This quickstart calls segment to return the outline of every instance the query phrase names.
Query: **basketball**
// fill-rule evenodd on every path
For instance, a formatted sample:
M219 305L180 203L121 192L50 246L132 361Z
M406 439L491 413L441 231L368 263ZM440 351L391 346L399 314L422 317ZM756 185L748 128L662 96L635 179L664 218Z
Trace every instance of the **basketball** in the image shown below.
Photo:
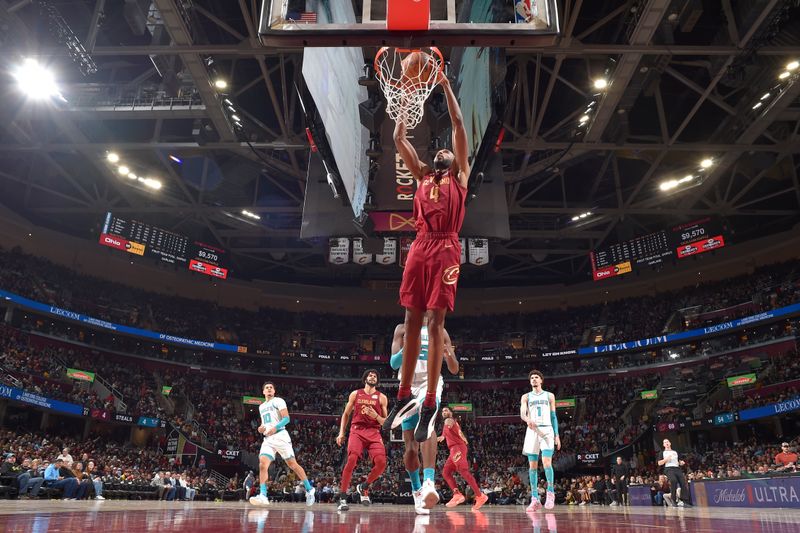
M426 84L429 79L434 75L433 71L435 67L432 57L428 54L420 51L410 52L402 61L401 64L404 82L416 84L421 82Z

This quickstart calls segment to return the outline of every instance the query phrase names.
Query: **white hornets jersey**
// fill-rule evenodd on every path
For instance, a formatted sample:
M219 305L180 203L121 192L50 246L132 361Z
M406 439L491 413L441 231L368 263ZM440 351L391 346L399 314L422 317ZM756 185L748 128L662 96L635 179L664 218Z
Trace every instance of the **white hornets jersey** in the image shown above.
M549 392L543 391L537 394L532 391L529 392L527 397L528 403L528 418L538 426L545 427L551 426L550 409Z

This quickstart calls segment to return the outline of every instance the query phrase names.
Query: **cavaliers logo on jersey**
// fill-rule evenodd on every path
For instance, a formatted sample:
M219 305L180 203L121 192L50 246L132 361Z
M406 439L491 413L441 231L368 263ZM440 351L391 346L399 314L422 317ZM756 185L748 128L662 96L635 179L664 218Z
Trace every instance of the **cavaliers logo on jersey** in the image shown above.
M455 265L448 267L444 270L442 278L443 283L449 285L453 285L457 283L460 270L460 265Z

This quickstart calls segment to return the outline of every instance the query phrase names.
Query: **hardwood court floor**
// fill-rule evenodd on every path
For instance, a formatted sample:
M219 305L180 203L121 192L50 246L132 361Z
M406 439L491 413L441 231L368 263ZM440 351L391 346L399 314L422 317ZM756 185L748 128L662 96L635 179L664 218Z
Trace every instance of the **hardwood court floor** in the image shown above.
M537 533L585 533L670 532L674 531L735 533L740 532L797 533L800 529L800 510L766 509L691 509L583 507L558 506L552 512L527 514L521 506L503 507L486 506L479 512L472 512L465 505L451 511L440 505L428 516L416 516L410 506L376 505L365 507L353 505L347 513L337 513L334 504L320 504L310 507L300 504L278 504L257 508L244 503L121 501L96 501L66 502L55 501L0 501L0 531L7 533L26 533L65 532L88 533L116 531L135 533L146 531L208 533L224 533L236 531L268 532L337 533L353 532L366 533L422 533L467 532L508 533L522 531Z

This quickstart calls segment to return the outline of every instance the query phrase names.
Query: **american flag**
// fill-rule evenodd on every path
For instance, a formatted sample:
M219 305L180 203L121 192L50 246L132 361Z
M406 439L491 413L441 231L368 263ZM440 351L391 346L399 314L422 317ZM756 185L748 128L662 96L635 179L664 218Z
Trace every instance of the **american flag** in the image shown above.
M316 12L301 12L299 18L299 22L304 23L317 23L317 16Z

